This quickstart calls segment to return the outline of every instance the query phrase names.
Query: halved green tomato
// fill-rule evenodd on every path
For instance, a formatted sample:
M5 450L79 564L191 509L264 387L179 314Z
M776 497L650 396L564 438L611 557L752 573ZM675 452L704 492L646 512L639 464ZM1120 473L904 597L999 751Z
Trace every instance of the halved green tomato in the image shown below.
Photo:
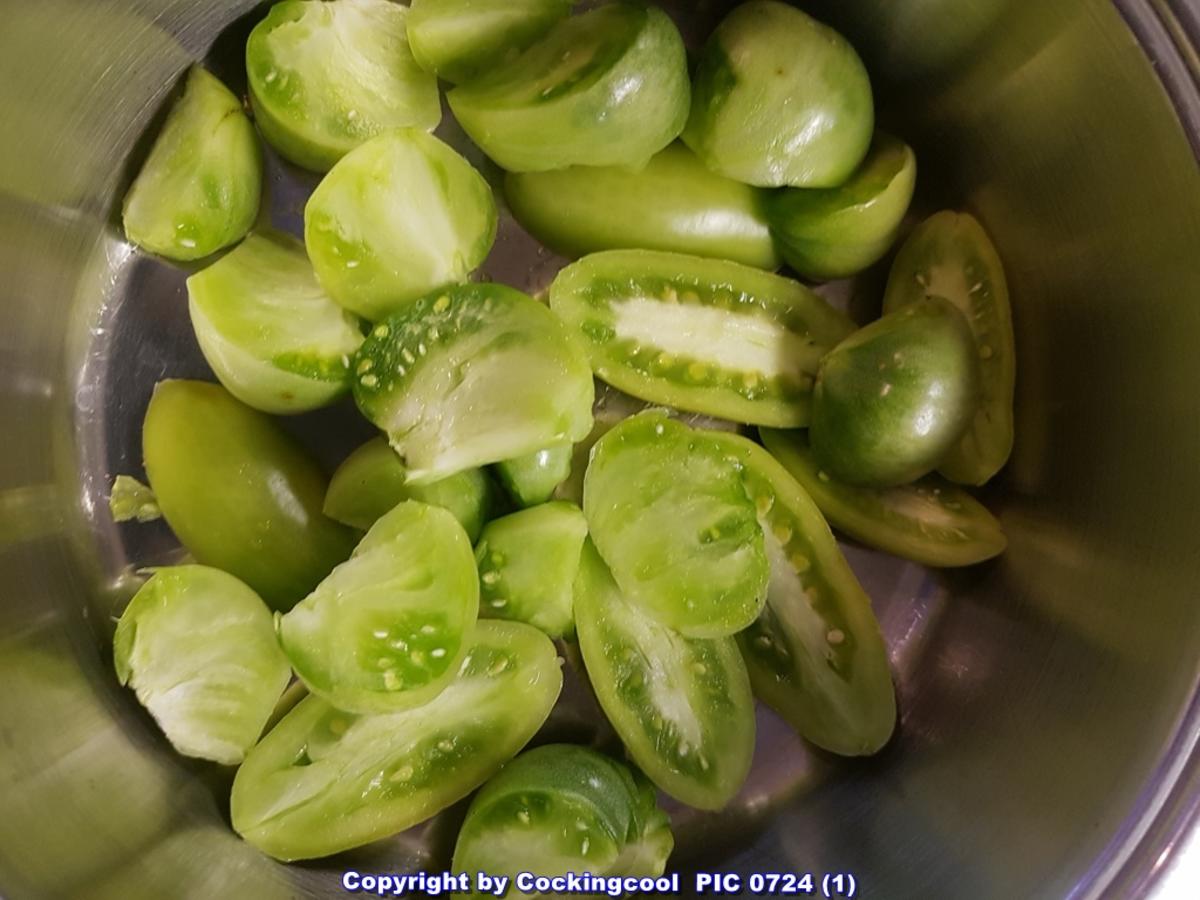
M550 500L558 487L570 477L574 448L573 444L560 444L521 457L496 464L495 471L502 484L516 503L523 507L537 506Z

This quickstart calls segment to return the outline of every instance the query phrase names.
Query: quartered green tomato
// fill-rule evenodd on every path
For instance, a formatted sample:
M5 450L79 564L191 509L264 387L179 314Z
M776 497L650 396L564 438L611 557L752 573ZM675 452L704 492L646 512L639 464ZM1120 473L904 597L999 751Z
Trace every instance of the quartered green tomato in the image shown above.
M681 36L669 17L657 8L629 2L615 2L562 21L517 58L500 64L473 81L449 91L448 102L463 129L500 167L513 172L546 171L574 165L642 165L678 137L686 121L691 102L685 49Z
M1005 272L994 246L979 222L966 213L941 212L919 226L905 243L894 262L884 302L885 313L895 310L925 296L944 297L964 313L973 334L980 363L980 404L963 439L940 464L942 474L959 483L981 485L990 480L1006 463L1013 448L1013 410L1016 361L1011 309Z
M354 395L364 415L384 431L409 470L409 482L420 484L441 480L464 470L523 456L553 445L581 441L591 429L594 384L583 348L549 309L526 295L499 284L462 285L429 295L374 328L355 359Z
M527 509L493 521L485 527L475 551L480 584L480 614L486 617L516 620L535 626L555 638L570 636L574 633L573 604L573 586L578 572L581 549L587 534L587 523L581 510L575 504L558 501Z
M747 672L734 638L704 639L686 638L645 615L623 595L591 541L584 544L575 600L577 635L589 678L602 708L636 763L659 788L686 804L702 809L721 809L739 790L749 771L755 740L755 709Z
M815 279L834 279L854 275L882 259L892 245L912 198L916 180L916 157L908 145L893 137L879 132L866 159L848 182L839 187L824 189L788 189L772 195L767 208L772 231L789 266L802 275Z
M432 131L442 119L437 79L417 65L407 42L408 8L390 0L284 0L272 6L267 16L252 32L245 50L250 96L258 124L266 140L290 161L318 172L326 171L355 147L391 128L409 127Z
M244 581L275 609L286 610L305 596L354 549L353 533L320 513L328 482L318 466L268 417L245 406L216 384L168 379L157 386L147 412L142 436L146 472L166 521L197 562L225 570Z
M486 181L466 160L437 138L415 129L393 131L365 143L342 159L316 188L305 209L305 241L319 280L336 302L373 322L404 308L428 292L463 281L487 258L497 233L497 212L492 192Z
M874 127L873 97L867 72L855 50L842 36L789 5L771 0L758 0L737 6L716 29L701 53L694 78L692 112L682 138L713 171L746 183L766 187L788 186L814 188L837 187L849 178L866 155Z
M933 475L913 485L881 489L857 487L835 480L822 470L812 454L805 432L782 432L763 429L759 431L765 447L802 486L834 527L867 545L922 564L937 567L970 566L1001 554L1008 544L1000 524L986 508L966 492Z
M514 501L523 507L537 506L550 500L558 487L570 477L574 450L573 443L556 445L521 457L496 464L495 471L500 481Z
M913 482L932 471L957 443L971 423L979 397L979 367L975 345L964 317L946 300L930 296L888 314L845 340L822 361L814 393L810 440L816 458L831 477L860 486L890 487Z
M852 321L799 283L731 262L667 253L635 250L599 252L563 269L550 289L550 303L555 312L585 340L594 370L600 379L640 399L734 421L776 427L798 427L808 424L813 383L822 356L855 330Z
M363 340L358 320L331 301L318 283L302 243L285 234L251 234L239 247L187 281L190 317L203 354L224 386L237 398L255 409L278 414L298 413L327 405L350 390L349 360Z
M231 802L232 825L246 840L269 855L285 861L321 857L387 837L423 821L462 798L482 784L529 741L547 718L561 690L562 676L554 643L534 628L513 622L481 622L453 683L427 704L400 712L362 717L339 711L318 696L305 699L250 752L234 780Z
M127 238L138 246L174 261L199 260L239 241L252 228L259 210L263 166L261 151L251 123L243 112L240 101L215 77L197 66L190 71L183 97L172 110L145 163L124 201L123 222Z
M190 565L155 570L147 583L138 591L118 621L114 642L114 661L120 683L131 686L179 753L236 766L256 742L291 677L290 666L277 644L270 612L254 591L232 576L215 569Z
M414 501L406 501L377 521L346 563L337 567L312 594L279 620L279 639L293 666L310 691L342 710L369 714L395 711L421 705L442 691L453 678L465 652L479 612L479 583L470 541L462 527L447 510Z

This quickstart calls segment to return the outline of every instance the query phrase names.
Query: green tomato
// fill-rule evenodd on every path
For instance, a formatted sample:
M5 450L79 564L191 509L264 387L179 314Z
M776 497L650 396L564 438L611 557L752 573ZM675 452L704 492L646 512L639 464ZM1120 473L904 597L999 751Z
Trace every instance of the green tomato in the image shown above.
M430 132L442 119L437 79L423 70L414 59L407 38L409 8L389 0L285 0L272 6L266 18L253 29L245 50L249 92L258 125L267 141L289 161L322 173L356 147L387 130L408 126Z
M417 129L393 131L374 139L351 152L334 167L311 196L305 210L305 241L317 276L335 302L374 322L406 307L426 293L464 280L484 262L495 240L498 219L495 201L486 180L463 158L440 140Z
M235 830L261 851L284 861L322 857L387 837L423 821L477 789L526 744L546 720L561 690L562 676L554 643L535 629L517 622L481 622L454 682L424 706L384 715L358 716L339 711L317 696L306 698L249 753L232 784L231 815Z
M156 498L152 490L131 476L119 475L114 480L109 501L110 513L114 522L118 523L136 520L140 523L155 521L163 517Z
M687 119L691 99L686 54L680 34L668 16L659 9L629 2L616 2L564 20L516 59L501 63L478 78L449 92L448 103L467 134L502 168L516 172L544 171L573 166L642 165L678 137Z
M173 108L146 161L124 201L123 224L128 240L151 252L175 261L190 261L203 258L241 240L252 227L259 211L263 166L261 151L252 125L243 112L240 101L218 79L198 66L189 73L184 95Z
M196 381L168 380L157 385L144 422L143 445L146 473L166 521L197 562L225 570L244 581L275 609L285 611L306 595L337 565L349 556L355 543L351 532L320 513L328 482L316 463L269 418L243 405L220 386Z
M456 286L423 298L374 328L356 357L355 399L365 416L383 430L409 470L409 481L418 485L440 480L464 470L516 458L556 444L581 441L591 429L595 386L582 347L549 309L526 295L497 283Z
M1014 399L1016 358L1011 308L1004 269L994 246L979 222L967 213L941 212L920 225L903 245L894 263L884 302L885 312L895 310L925 296L941 296L955 305L965 316L973 334L980 363L980 402L970 427L958 444L940 464L940 472L951 480L964 484L983 485L1002 469L1011 454L1014 440Z
M914 482L935 469L961 438L974 416L979 396L978 355L966 320L949 301L929 296L889 314L846 339L822 361L814 393L810 440L815 456L830 476L858 486L891 487Z
M623 595L591 541L585 542L575 598L577 635L589 678L600 704L634 761L661 790L687 804L701 809L720 810L734 797L749 772L755 741L755 707L746 668L733 638L689 639L645 615Z
M789 266L805 277L824 280L852 276L878 262L892 246L913 195L916 179L916 159L912 150L899 139L878 133L867 158L849 181L839 187L824 189L788 189L773 195L767 207L773 233Z
M682 138L713 171L755 186L824 188L835 187L848 180L867 153L874 126L873 98L867 71L854 49L842 36L788 4L759 0L738 5L714 32L701 53L695 73L691 115Z
M516 503L525 508L545 503L551 499L560 485L570 477L574 450L573 444L561 444L514 459L498 463L494 468L501 483Z
M586 341L594 371L604 381L642 400L734 421L778 427L799 427L808 424L813 383L821 358L854 330L853 322L799 283L731 262L704 259L669 253L636 250L599 252L563 269L550 289L550 307Z
M291 677L290 668L276 641L271 613L254 591L232 576L215 569L190 565L154 570L150 579L136 594L120 618L114 640L114 663L121 684L130 686L180 754L236 766L256 742Z

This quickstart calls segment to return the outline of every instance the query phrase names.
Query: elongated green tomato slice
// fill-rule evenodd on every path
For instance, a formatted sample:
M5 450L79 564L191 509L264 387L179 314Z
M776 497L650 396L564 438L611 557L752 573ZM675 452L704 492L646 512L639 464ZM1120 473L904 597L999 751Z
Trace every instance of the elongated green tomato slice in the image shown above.
M881 489L859 487L836 481L817 464L804 432L784 432L761 429L760 435L766 448L801 485L834 527L867 545L922 564L937 567L970 566L1004 553L1008 541L998 521L986 508L966 492L933 475L913 485Z
M216 569L192 565L155 570L149 581L138 591L120 618L114 640L114 662L120 682L131 687L179 753L234 766L241 762L247 750L255 744L291 676L290 668L276 641L271 614L260 598L240 580Z
M772 231L789 266L805 277L823 280L846 277L858 273L882 259L892 245L912 199L916 180L916 157L908 145L893 137L879 132L866 159L849 181L837 188L817 189L791 188L772 195L767 208Z
M496 464L495 471L501 483L516 503L525 508L545 503L553 497L556 489L570 477L574 450L573 444L560 444L521 457Z
M555 638L574 635L573 588L578 571L581 548L587 535L587 523L579 507L571 503L557 501L530 508L493 521L486 526L475 550L480 584L480 614L486 617L516 620L535 626Z
M822 356L855 330L852 321L799 283L735 263L669 253L633 250L604 252L588 256L563 270L550 288L550 305L563 321L582 335L598 378L642 400L739 422L777 427L800 427L808 424L814 379Z
M240 240L254 225L260 203L263 166L261 152L252 125L243 112L241 103L217 78L197 66L189 74L184 95L173 108L146 161L124 201L123 222L127 238L136 245L171 260L188 261L204 258Z
M156 386L143 426L143 448L147 475L166 521L197 562L225 570L244 581L273 608L285 611L305 596L355 547L352 532L320 513L328 482L316 463L269 418L243 405L217 384L170 379Z
M601 706L635 762L658 787L678 800L701 809L721 809L734 797L748 774L754 747L755 723L754 703L746 668L733 638L707 639L687 638L647 616L621 592L591 541L586 541L583 550L575 600L577 635L589 678Z
M357 353L354 394L362 413L384 431L409 470L409 483L421 484L440 480L461 471L526 455L556 444L573 443L586 437L591 427L595 386L581 345L548 308L526 295L499 284L463 285L429 295L377 326Z
M640 166L678 137L687 119L691 100L685 46L671 19L659 9L629 2L615 2L559 22L549 33L514 60L500 64L477 78L448 92L449 105L467 134L501 167L512 172L546 171L576 165L601 166Z
M250 96L258 124L267 141L287 159L305 168L324 173L355 147L388 130L407 126L430 132L442 119L437 80L415 62L407 41L408 7L386 0L286 0L273 5L265 19L252 31L245 50Z
M925 296L944 297L964 313L974 337L980 364L980 403L967 433L940 466L941 473L957 483L983 485L1002 469L1011 454L1014 439L1013 412L1016 360L1012 318L1006 276L996 249L978 221L968 214L945 211L934 216L919 226L903 245L893 265L884 302L885 312L891 312Z
M250 752L234 780L231 802L232 825L246 840L269 855L285 861L322 857L387 837L423 821L477 789L526 744L546 720L561 690L562 676L554 643L534 628L513 622L481 622L454 681L430 702L405 711L372 716L358 716L339 711L317 696L306 698Z

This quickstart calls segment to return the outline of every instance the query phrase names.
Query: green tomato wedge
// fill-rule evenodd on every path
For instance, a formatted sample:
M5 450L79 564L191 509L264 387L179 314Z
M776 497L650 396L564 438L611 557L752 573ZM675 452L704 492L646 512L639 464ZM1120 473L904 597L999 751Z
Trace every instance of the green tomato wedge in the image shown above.
M825 280L851 276L866 269L883 258L892 245L911 202L916 182L916 158L912 150L900 140L880 132L876 137L869 155L849 181L839 187L823 189L790 188L771 196L767 208L772 231L789 266L802 275L812 279Z
M485 260L495 240L498 220L494 197L485 179L463 158L440 140L416 129L394 131L371 140L344 157L320 183L305 208L305 241L317 276L336 303L374 322L406 307L426 293L465 280Z
M263 169L262 154L252 125L243 112L240 101L217 78L197 66L188 75L185 92L170 113L146 161L124 201L123 224L129 241L155 254L180 262L204 258L241 240L253 226L259 210Z
M441 120L441 104L436 78L423 70L414 59L407 40L409 8L389 0L285 0L272 6L265 19L252 31L245 50L250 97L258 124L266 140L290 162L323 173L356 147L389 129L411 127L431 132Z
M682 137L712 171L760 187L830 188L848 180L867 153L874 127L873 97L866 69L852 46L842 36L788 4L759 0L738 5L719 25L700 54L695 74L691 116Z
M813 384L822 356L854 331L854 323L800 283L731 262L661 252L632 250L597 253L563 269L550 289L550 305L563 321L583 336L597 377L638 399L738 422L785 428L808 425Z
M383 430L409 470L409 482L420 484L441 480L461 471L534 453L551 445L581 441L591 430L595 387L583 348L550 310L525 294L499 284L462 285L427 296L374 328L356 357L355 399L365 416Z
M678 137L687 119L690 105L690 89L685 48L680 34L668 16L659 9L629 2L616 2L564 20L517 58L499 64L478 78L448 92L449 105L466 133L501 167L512 172L546 171L576 165L603 166L641 166Z
M340 711L315 695L303 700L248 754L233 783L231 806L232 827L247 841L273 857L286 861L322 857L387 837L423 821L468 795L492 776L530 740L546 720L561 691L562 675L554 643L534 628L513 622L481 622L454 681L427 704L400 712L362 717Z
M969 429L947 458L941 461L940 472L954 482L982 486L1003 468L1011 454L1014 440L1014 399L1016 359L1012 317L1005 271L995 248L982 226L969 213L941 212L919 226L902 247L894 263L883 305L887 313L928 295L942 297L954 304L966 317L974 338L980 363L980 403Z
M367 530L404 500L415 500L451 511L474 544L496 503L495 490L484 469L465 470L443 480L423 485L412 484L400 459L384 438L375 438L354 451L333 474L324 503L325 516L362 531Z
M245 582L272 607L283 612L307 595L334 567L349 556L355 544L352 532L321 514L328 481L316 463L268 417L243 405L217 384L169 379L156 387L144 421L143 446L146 473L167 523L197 562L225 570Z
M673 144L652 158L645 168L576 166L553 172L507 174L504 189L511 211L523 227L554 251L573 258L609 249L640 249L669 251L729 260L768 270L779 268L780 261L765 213L767 195L763 191L714 174L682 144Z
M973 565L1002 554L1008 542L998 521L986 508L966 492L933 475L913 485L881 489L857 487L836 481L821 469L813 456L805 432L784 432L761 429L760 435L766 448L801 485L835 528L871 547L932 567L959 567Z
M591 541L584 544L575 600L577 634L588 675L600 704L634 761L660 789L678 800L699 809L720 810L735 796L749 772L755 741L755 709L747 670L733 638L689 639L647 617L620 590Z
M118 621L114 642L114 663L120 682L132 688L179 753L228 765L237 765L257 741L292 675L289 665L277 643L270 612L255 592L233 576L208 567L189 565L154 570L150 580L138 591Z
M187 281L191 321L200 347L221 383L239 400L261 411L278 414L298 413L326 406L350 390L349 360L364 339L357 319L332 302L319 285L302 243L285 234L251 234L239 247Z
M480 614L485 617L520 621L535 626L554 638L569 637L574 634L573 587L578 572L581 549L587 534L587 524L581 509L572 503L557 501L517 512L488 523L475 549L480 585Z
M576 0L412 0L408 23L408 39L414 57L423 68L452 83L461 83L484 73L490 68L527 47L547 32L555 23L569 15Z
M667 814L657 807L655 792L646 779L622 764L586 747L560 744L531 749L506 765L474 798L458 836L451 868L455 872L516 876L522 872L551 876L588 872L594 875L655 877L663 873L674 843Z
M496 464L495 471L501 483L516 503L525 508L547 503L554 495L556 490L570 477L574 452L573 444L560 444L521 457Z

